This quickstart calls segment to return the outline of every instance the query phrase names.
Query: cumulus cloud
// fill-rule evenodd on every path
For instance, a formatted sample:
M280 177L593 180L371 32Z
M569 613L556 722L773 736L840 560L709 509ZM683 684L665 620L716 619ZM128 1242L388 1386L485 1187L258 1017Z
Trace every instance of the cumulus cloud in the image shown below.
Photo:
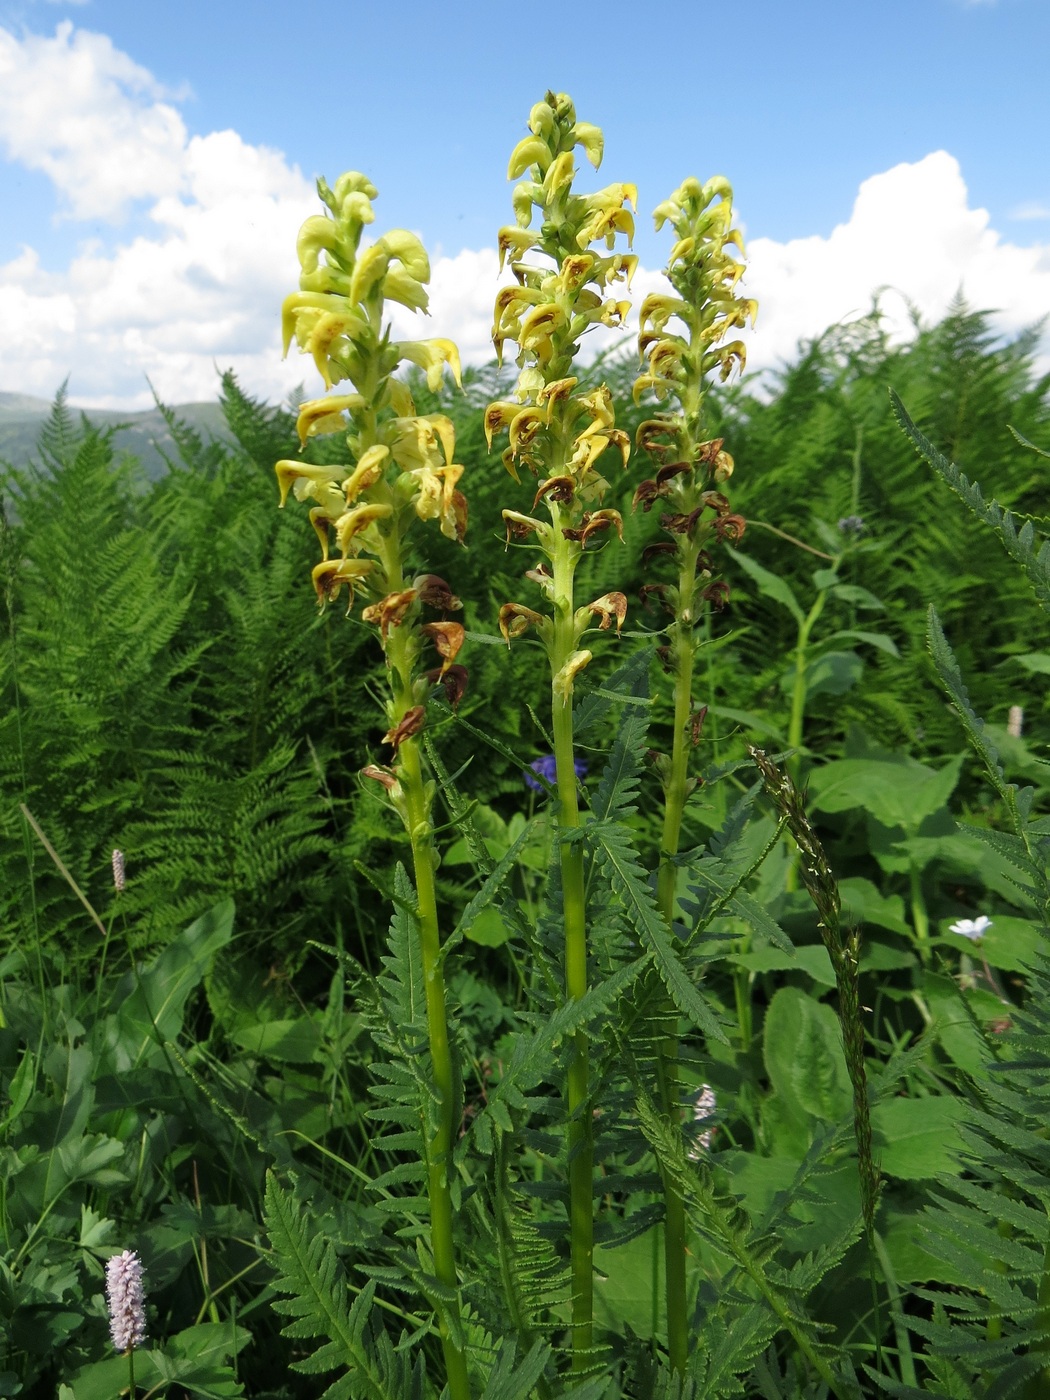
M173 95L105 37L61 23L51 38L0 30L0 147L10 160L50 176L67 219L111 221L108 237L82 243L66 266L46 267L29 239L18 256L0 267L0 373L4 387L49 398L68 373L74 402L133 409L151 402L146 376L168 403L215 397L217 368L233 367L250 393L280 399L302 380L312 394L319 386L309 360L280 361L278 307L296 281L295 236L301 220L318 209L311 183L277 151L249 144L233 130L190 136ZM1050 312L1050 245L1021 248L992 230L986 211L970 208L959 164L943 151L914 163L901 165L863 182L849 219L828 234L782 242L760 237L750 239L746 290L760 301L759 331L749 335L749 363L760 368L792 357L798 341L869 308L875 288L894 287L929 320L941 315L960 286L975 306L995 308L1005 333ZM447 336L457 340L467 363L489 360L492 298L500 281L495 250L466 250L434 256L430 317L396 312L393 331L400 337ZM663 284L660 272L640 267L634 281L635 302ZM911 326L903 299L886 299L901 335ZM631 339L610 331L604 344Z
M769 365L792 357L799 339L818 335L828 326L867 311L878 288L902 294L881 298L891 332L903 337L911 330L910 303L928 322L939 318L960 289L973 307L994 311L997 329L1009 335L1050 313L1050 245L1022 247L1010 243L992 228L987 210L969 208L966 186L957 160L940 150L915 163L903 163L862 183L848 222L836 226L827 237L815 236L782 242L760 237L750 239L747 287L760 302L759 329L751 335L750 358L755 365Z

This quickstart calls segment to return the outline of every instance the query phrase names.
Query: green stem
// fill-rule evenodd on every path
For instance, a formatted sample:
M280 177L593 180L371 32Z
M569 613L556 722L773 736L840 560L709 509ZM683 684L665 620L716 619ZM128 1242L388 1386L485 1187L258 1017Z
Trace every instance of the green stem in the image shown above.
M669 776L666 788L657 895L658 906L669 931L673 931L678 867L676 863L687 794L687 777L692 701L691 688L694 652L690 608L695 581L697 545L690 543L682 551L678 584L680 611L672 632L672 650L676 663L673 741ZM665 1213L665 1274L668 1353L673 1369L684 1376L688 1355L688 1319L686 1281L686 1216L683 1196L672 1175L662 1170ZM665 1035L657 1049L657 1077L661 1112L669 1127L677 1133L681 1115L677 1033ZM665 1008L669 1019L674 1014L670 1007Z
M574 1036L568 1068L567 1094L572 1294L572 1370L584 1370L593 1342L593 1126L589 1101L589 1053L586 1032L580 1031ZM588 983L585 878L582 843L578 840L562 840L560 861L562 881L565 948L565 990L567 998L577 1001L586 994ZM570 685L559 686L556 679L552 686L552 717L561 835L577 830L581 826L574 758L572 695ZM573 587L578 548L563 539L559 541L553 557L554 639L551 655L552 674L556 678L575 649Z
M424 1142L429 1196L431 1246L436 1277L448 1288L450 1300L438 1314L438 1323L446 1367L450 1400L469 1400L470 1390L462 1330L455 1254L451 1190L452 1150L455 1134L456 1079L448 1026L436 892L433 832L418 738L404 738L397 751L399 778L403 793L406 824L412 853L431 1065L437 1100L436 1120ZM412 671L417 642L414 629L404 625L390 628L386 650L394 702L392 718L396 725L412 705ZM387 585L393 592L404 588L399 541L392 535L384 557Z
M799 623L795 655L795 669L788 732L788 748L794 751L787 761L785 766L793 782L798 785L801 775L803 734L807 693L806 677L809 639L812 631L823 610L828 595L823 589L818 595L805 619ZM792 851L785 884L788 892L798 889L798 852L796 846Z
M922 888L921 871L913 861L909 867L909 874L912 920L917 942L917 948L921 962L926 965L929 955L929 920Z

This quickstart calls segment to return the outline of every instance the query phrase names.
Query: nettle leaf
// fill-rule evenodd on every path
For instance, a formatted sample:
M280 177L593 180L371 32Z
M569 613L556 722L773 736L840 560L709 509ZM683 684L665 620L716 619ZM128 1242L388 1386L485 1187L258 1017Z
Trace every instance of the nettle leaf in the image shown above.
M852 1089L843 1051L839 1020L832 1008L795 987L783 987L776 992L766 1013L763 1038L763 1058L771 1084L786 1104L824 1122L834 1122L849 1114L852 1102Z
M883 1173L903 1179L922 1179L960 1172L963 1146L957 1130L969 1117L968 1107L962 1099L946 1096L921 1098L893 1098L877 1104L871 1112L876 1158Z
M924 820L944 809L960 777L963 755L959 754L938 770L905 756L878 758L850 758L832 761L814 770L810 777L809 803L814 808L828 813L862 808L884 826L914 832Z

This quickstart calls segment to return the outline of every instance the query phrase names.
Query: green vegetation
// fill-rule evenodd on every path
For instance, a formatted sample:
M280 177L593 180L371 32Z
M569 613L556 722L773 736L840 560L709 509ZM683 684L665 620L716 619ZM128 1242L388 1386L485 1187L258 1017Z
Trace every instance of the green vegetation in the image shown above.
M1040 1396L1050 1393L1050 966L1050 792L1044 455L1050 436L1050 378L1034 374L1035 334L1004 343L963 303L905 345L889 344L877 313L825 335L764 385L706 391L703 374L667 378L671 401L646 399L671 361L651 348L637 406L634 356L574 365L567 340L520 362L525 399L495 364L446 386L437 371L391 378L379 280L360 279L350 432L334 432L320 402L273 410L223 378L221 437L164 414L175 452L157 479L58 395L30 463L2 468L0 490L0 1396L108 1400L130 1384L144 1396L697 1400L701 1397ZM389 447L419 464L358 479L363 544L317 565L318 539L300 510L277 511L274 468L322 493ZM106 1261L130 1249L146 1264L146 1345L112 1356L103 1293ZM663 208L680 241L710 237L707 210L731 195L688 181ZM552 162L565 131L593 156L597 130L554 108L518 160ZM719 262L680 252L682 297L716 298ZM368 577L367 614L314 606L308 571L322 593ZM383 244L404 296L426 257L403 238ZM507 475L485 436L508 426L507 466L538 466L557 493ZM564 268L553 201L534 243ZM360 212L368 182L337 185L328 209ZM352 283L357 248L344 218L334 273ZM585 445L599 432L613 449L601 480ZM713 343L698 311L678 350ZM465 549L449 435L471 516ZM587 215L623 219L628 186ZM423 602L459 620L421 622ZM620 474L620 434L637 449ZM525 333L505 301L507 338Z

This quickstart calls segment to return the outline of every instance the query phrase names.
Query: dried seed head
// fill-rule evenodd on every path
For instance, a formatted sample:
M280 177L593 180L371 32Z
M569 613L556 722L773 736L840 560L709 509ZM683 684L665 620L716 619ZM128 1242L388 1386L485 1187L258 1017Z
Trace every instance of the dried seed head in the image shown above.
M135 1252L129 1250L110 1259L106 1266L106 1292L112 1342L117 1352L126 1353L143 1344L146 1338L145 1305L142 1264Z

